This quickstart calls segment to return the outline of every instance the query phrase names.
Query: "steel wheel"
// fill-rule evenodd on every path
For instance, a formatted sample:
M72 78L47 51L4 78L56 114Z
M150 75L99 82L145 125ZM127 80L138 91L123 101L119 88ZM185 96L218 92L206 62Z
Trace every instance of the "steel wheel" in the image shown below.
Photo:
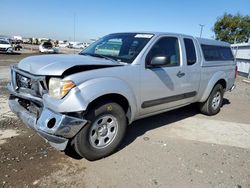
M223 99L224 89L221 84L216 84L212 90L209 96L205 102L200 103L200 109L202 113L210 116L213 115L217 114L220 110L222 103Z
M108 101L103 101L88 109L87 115L86 113L85 118L89 121L88 125L84 126L82 130L77 134L72 142L75 150L80 156L92 161L103 158L113 153L117 149L121 142L126 132L127 122L125 113L122 107L118 104L114 102Z
M104 148L110 145L116 136L118 129L118 123L117 119L113 116L109 114L110 115L105 115L100 117L94 122L92 127L90 131L89 140L92 147L99 149Z
M213 95L212 103L212 107L215 111L219 106L221 101L221 94L218 90L214 96Z

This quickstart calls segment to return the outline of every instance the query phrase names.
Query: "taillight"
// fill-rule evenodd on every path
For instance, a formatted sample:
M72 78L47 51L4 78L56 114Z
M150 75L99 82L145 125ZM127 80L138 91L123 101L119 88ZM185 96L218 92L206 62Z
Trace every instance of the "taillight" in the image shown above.
M235 80L237 78L238 70L237 64L235 67Z

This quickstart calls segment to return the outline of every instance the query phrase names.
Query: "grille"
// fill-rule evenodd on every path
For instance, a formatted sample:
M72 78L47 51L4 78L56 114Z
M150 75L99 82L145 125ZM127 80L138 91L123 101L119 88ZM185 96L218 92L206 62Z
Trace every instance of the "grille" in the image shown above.
M7 51L7 49L5 48L0 48L0 51Z
M17 80L17 86L20 87L24 88L31 89L31 79L22 75L18 73L17 74L16 76Z
M43 94L47 93L46 83L44 77L38 76L40 77L37 77L32 75L28 76L30 75L26 73L23 75L21 71L17 71L17 72L12 73L15 74L15 78L17 89L19 92L23 93L27 93L37 97L41 98Z

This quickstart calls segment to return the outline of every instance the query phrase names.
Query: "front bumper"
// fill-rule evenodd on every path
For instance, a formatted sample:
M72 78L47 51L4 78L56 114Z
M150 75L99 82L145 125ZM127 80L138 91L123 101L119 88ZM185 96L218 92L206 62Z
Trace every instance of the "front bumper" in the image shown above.
M0 53L13 53L13 49L11 48L0 48Z
M42 48L44 49L39 50L43 53L58 53L58 50L54 48L50 49Z
M25 124L30 128L34 130L42 137L50 143L50 145L57 149L62 151L66 149L69 139L73 138L83 127L87 122L87 120L55 112L45 107L42 108L41 112L36 115L35 113L31 112L20 104L19 100L24 98L21 98L19 93L15 93L9 84L8 89L11 94L9 101L9 106L12 112L14 112L23 122Z

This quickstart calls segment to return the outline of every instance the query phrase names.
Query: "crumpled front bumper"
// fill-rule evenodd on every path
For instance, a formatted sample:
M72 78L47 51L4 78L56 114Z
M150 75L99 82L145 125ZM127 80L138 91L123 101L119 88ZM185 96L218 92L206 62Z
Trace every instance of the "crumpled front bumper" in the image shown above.
M22 106L19 101L21 95L15 95L15 93L12 89L12 87L8 87L8 89L11 94L9 101L9 106L12 112L14 112L23 122L25 124L30 128L34 130L42 137L46 140L55 148L62 151L66 149L69 139L73 138L83 127L87 122L87 120L59 113L54 112L46 107L43 107L39 116L31 112Z

